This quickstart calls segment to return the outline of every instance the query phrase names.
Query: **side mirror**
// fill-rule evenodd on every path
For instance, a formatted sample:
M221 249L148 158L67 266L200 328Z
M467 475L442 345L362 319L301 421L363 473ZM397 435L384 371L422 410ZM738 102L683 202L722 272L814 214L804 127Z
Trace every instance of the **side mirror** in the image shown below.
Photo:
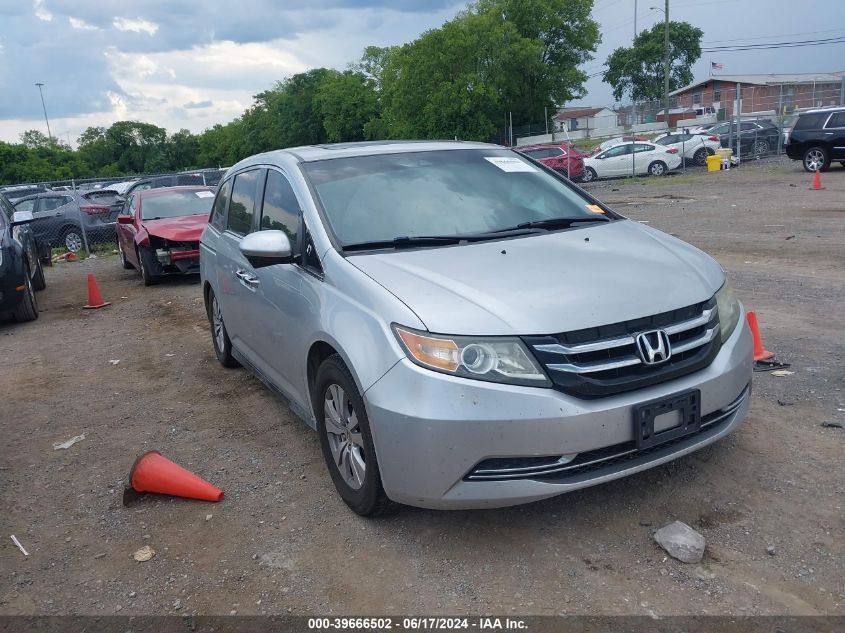
M133 223L133 219L131 216L122 214L117 216L116 220L118 224L131 224Z
M113 204L121 204L121 205L125 203L126 199L125 197L121 195L117 195Z
M33 213L30 211L15 211L12 216L11 225L14 226L29 223L35 220Z
M241 241L239 247L240 251L255 268L259 268L274 265L291 263L293 260L290 241L288 237L282 230L266 230L252 233L245 236Z

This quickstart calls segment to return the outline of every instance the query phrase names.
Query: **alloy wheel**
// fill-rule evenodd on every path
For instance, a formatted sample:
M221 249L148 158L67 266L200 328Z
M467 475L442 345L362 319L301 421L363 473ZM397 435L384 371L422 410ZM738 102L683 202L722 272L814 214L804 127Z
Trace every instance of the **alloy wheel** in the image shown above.
M348 486L357 491L365 484L366 466L364 450L364 441L356 413L351 400L339 384L331 384L326 391L324 399L325 427L328 441L332 456L340 474Z
M807 152L804 159L806 168L810 171L815 172L813 171L821 170L824 164L825 158L824 153L819 149L812 149Z
M83 246L83 241L80 235L74 231L70 231L65 235L64 240L65 246L67 250L74 253L80 250Z
M222 316L216 297L212 297L212 323L214 339L218 349L223 350L225 347L225 334Z

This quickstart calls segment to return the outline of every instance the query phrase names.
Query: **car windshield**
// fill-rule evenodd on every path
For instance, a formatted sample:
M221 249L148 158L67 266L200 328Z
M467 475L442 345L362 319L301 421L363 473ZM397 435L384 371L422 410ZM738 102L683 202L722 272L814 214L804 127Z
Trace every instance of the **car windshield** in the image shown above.
M206 190L198 191L184 191L159 194L143 198L141 214L142 218L148 220L193 215L209 215L214 197L214 193Z
M510 150L490 148L481 150L447 150L384 154L324 160L304 164L302 168L315 189L332 230L342 246L407 238L472 235L503 231L530 223L559 218L589 221L608 219L602 210L557 178Z

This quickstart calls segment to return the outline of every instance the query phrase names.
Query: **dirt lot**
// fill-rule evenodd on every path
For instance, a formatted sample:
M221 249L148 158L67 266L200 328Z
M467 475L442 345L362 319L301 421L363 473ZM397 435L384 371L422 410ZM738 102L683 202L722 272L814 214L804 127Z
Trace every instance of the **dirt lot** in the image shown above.
M591 190L623 213L683 238L715 255L729 272L741 300L758 311L766 346L792 365L793 376L756 373L751 414L735 434L696 454L634 477L527 506L495 511L437 512L407 508L384 520L364 520L349 512L331 487L315 436L257 381L242 370L224 370L214 359L198 283L181 279L148 289L113 256L49 269L47 290L40 294L42 318L31 324L0 323L0 431L5 439L0 458L0 614L159 614L164 613L425 614L845 614L844 429L822 427L823 421L845 422L843 367L845 353L845 169L837 167L824 175L824 191L808 191L811 178L790 161L752 163L732 172L596 183ZM160 498L123 508L120 494L135 456L154 448L226 489L226 499L217 505ZM700 565L684 565L666 557L650 538L655 529L677 518L697 528L707 539L707 554ZM110 307L84 312L86 271L94 271ZM157 552L150 562L135 562L130 554L146 544ZM85 432L85 439L67 450L53 450L53 444ZM25 559L8 538L14 533L32 554Z

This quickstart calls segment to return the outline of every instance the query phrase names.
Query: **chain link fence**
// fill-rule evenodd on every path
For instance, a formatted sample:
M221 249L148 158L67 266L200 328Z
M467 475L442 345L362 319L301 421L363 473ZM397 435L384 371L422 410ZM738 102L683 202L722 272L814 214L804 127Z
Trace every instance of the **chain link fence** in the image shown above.
M96 256L97 252L112 252L116 247L116 222L127 196L134 190L184 185L199 185L216 186L226 169L204 169L173 174L149 174L124 178L101 178L25 183L0 187L0 191L12 202L14 210L32 213L35 220L28 224L36 239L40 257L45 264L65 258L69 252L78 257Z
M719 148L730 149L733 164L783 154L790 129L800 112L815 108L845 105L845 81L784 83L740 86L714 78L699 89L688 89L672 97L666 114L662 100L565 108L549 115L549 120L510 126L497 131L495 142L522 148L541 146L573 147L583 153L595 153L602 144L614 139L651 142L662 138L665 145L669 134L684 157L682 168L703 168L707 161L701 146L706 146L706 155L713 155Z

